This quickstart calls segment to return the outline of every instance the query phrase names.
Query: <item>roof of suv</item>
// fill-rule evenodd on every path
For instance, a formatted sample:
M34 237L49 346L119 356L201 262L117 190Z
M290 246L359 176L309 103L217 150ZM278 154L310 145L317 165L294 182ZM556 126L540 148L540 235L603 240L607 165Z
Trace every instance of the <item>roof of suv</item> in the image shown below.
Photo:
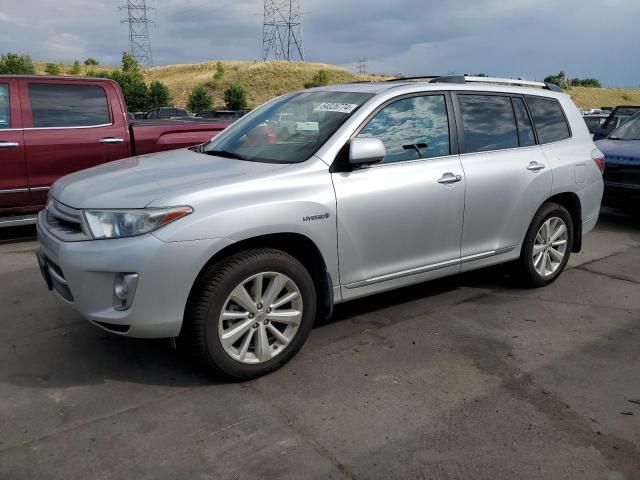
M428 81L397 80L399 81L377 82L369 82L342 84L322 87L318 87L314 90L323 91L331 91L378 94L390 90L398 90L398 93L434 90L461 90L498 92L547 96L556 98L560 95L565 95L564 93L534 86L509 85L494 82L454 83L449 82L437 83L432 83Z

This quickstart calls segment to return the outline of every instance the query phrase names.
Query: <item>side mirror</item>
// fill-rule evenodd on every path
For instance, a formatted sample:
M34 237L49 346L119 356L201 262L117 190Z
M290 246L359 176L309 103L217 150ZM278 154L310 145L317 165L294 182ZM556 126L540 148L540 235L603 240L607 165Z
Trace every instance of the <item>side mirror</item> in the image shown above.
M354 138L350 140L349 149L349 161L351 165L359 165L376 163L382 161L386 155L386 149L383 142L377 138Z

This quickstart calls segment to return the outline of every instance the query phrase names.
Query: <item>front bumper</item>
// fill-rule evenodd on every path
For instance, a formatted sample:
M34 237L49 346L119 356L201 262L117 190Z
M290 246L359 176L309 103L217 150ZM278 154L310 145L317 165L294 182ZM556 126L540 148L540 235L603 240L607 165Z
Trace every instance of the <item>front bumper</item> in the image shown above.
M43 211L38 215L37 234L41 246L38 256L45 279L59 298L90 321L111 332L133 337L156 338L177 336L181 329L185 308L190 290L202 268L215 253L232 242L223 238L177 242L164 242L151 234L130 238L68 242L61 241L48 231ZM138 273L139 277L134 299L130 308L123 311L115 309L113 296L115 278L118 273Z

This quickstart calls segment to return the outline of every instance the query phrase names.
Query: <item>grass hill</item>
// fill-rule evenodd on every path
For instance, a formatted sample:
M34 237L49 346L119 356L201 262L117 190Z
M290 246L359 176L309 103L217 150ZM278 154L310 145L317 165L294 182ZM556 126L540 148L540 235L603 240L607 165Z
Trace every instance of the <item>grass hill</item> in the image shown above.
M221 80L213 80L217 61L200 63L162 66L146 69L143 74L148 81L158 80L167 85L171 92L175 106L185 106L190 92L195 86L202 85L208 88L214 97L216 108L224 108L223 92L232 83L240 83L246 90L250 108L254 107L278 95L292 91L301 90L321 69L328 72L331 83L347 83L357 81L383 80L390 77L375 75L359 76L337 66L318 63L286 62L259 62L223 61L224 74ZM619 89L576 87L567 90L579 108L593 108L603 106L628 105L640 105L640 89ZM110 70L116 68L108 66L88 67L82 65L82 75L91 70ZM36 62L37 73L44 74L46 62ZM62 74L70 74L72 65L60 65Z
M238 83L246 89L249 106L254 107L276 96L289 92L304 89L304 85L312 80L321 69L328 72L331 83L347 83L358 81L378 80L387 78L373 75L363 76L355 75L342 68L326 64L294 62L252 62L227 61L223 62L224 74L222 80L213 80L217 62L208 62L196 64L163 66L151 68L145 71L145 77L150 81L157 80L167 85L172 93L175 103L185 105L190 92L196 85L205 85L212 93L217 107L224 107L223 93L231 83Z

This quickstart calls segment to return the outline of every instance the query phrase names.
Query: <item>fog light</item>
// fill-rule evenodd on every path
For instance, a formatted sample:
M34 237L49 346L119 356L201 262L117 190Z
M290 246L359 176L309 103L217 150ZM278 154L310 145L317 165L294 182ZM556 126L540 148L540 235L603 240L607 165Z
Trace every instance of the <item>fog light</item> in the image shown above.
M126 310L130 308L135 294L138 280L138 274L134 273L119 273L115 276L113 296L113 305L116 310Z

